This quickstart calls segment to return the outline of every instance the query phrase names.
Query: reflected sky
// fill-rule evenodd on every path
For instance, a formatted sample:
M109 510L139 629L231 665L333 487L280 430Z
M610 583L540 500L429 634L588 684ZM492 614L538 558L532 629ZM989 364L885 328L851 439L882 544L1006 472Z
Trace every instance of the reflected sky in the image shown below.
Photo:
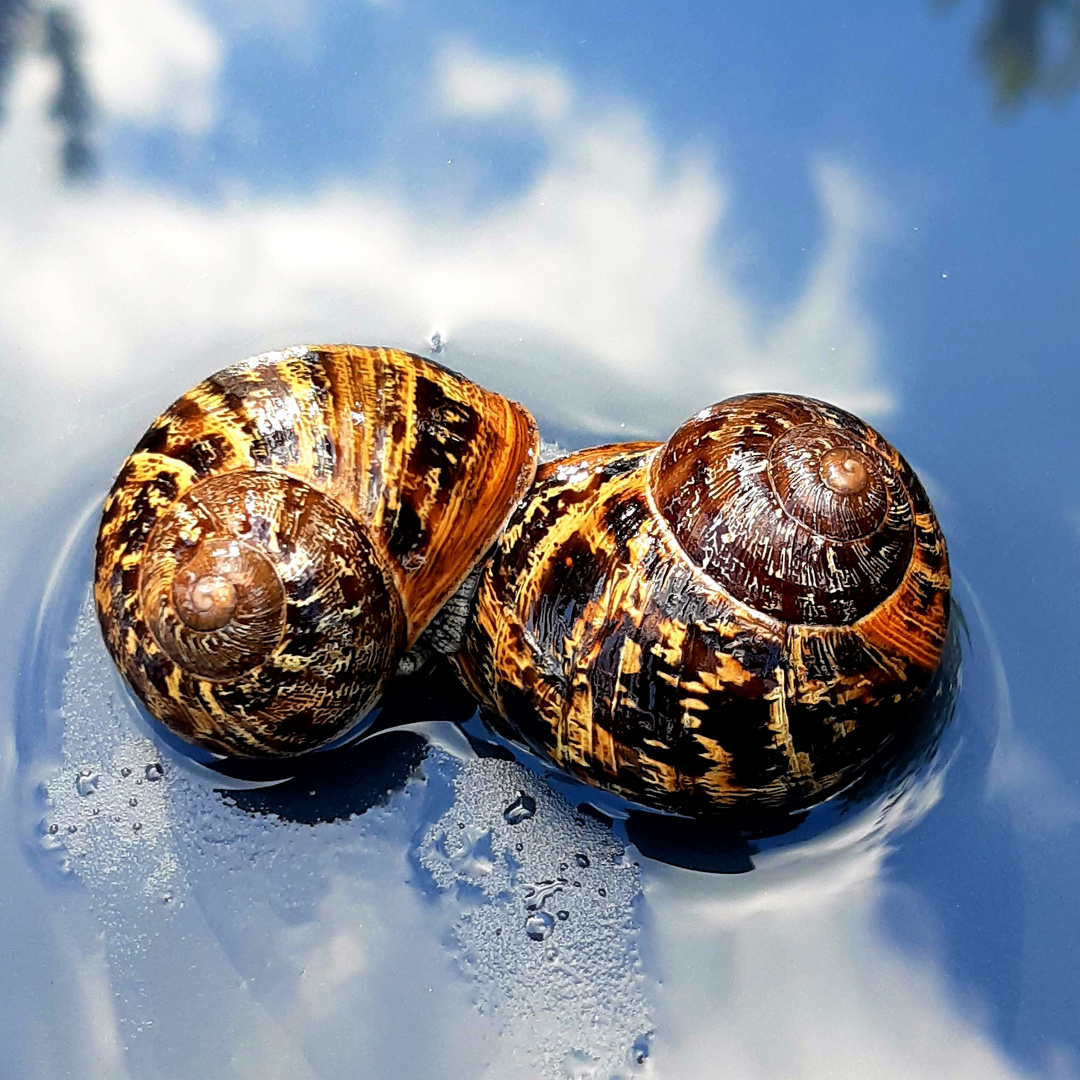
M68 6L82 53L31 9L7 75L0 140L0 417L5 696L12 699L49 573L80 509L97 498L152 415L206 373L248 354L304 340L378 341L424 352L438 333L444 362L526 403L564 445L665 434L690 413L732 392L773 388L821 395L874 420L924 476L970 590L969 617L980 629L965 684L970 722L937 796L895 840L795 856L772 853L752 873L724 878L643 863L640 949L656 1031L647 1067L655 1076L1080 1076L1080 951L1074 931L1080 882L1080 741L1075 724L1079 524L1076 349L1080 338L1080 100L1067 98L999 114L977 53L992 6L896 7L873 15L851 1L821 11L693 4L663 12L651 5L482 4L83 0ZM58 886L27 853L26 772L29 750L0 722L0 775L12 827L0 837L3 918L0 1074L13 1077L120 1076L126 1019L108 995L130 972L98 939L90 886ZM199 1070L212 1077L277 1060L284 1076L339 1076L343 1058L311 1055L312 1037L334 1040L284 983L267 998L225 991L244 964L228 950L246 935L203 922L184 933L209 955L207 984L237 1009L208 1010ZM416 933L423 901L399 888L394 917L347 874L326 876L342 922L315 905L295 926L295 949ZM462 1030L461 1075L484 1075L505 1036L473 1020L475 988L448 974L446 944L428 927L407 955L389 950L378 963L439 973L447 1012L437 1031ZM64 181L73 128L49 117L76 72L92 104L75 128L99 166L91 184ZM229 1024L267 1032L267 1056L223 1064ZM339 975L357 1009L376 1008L359 956L343 946ZM415 836L380 833L373 865L391 877ZM63 971L81 987L66 1035L54 1034L71 999L50 984ZM131 1077L190 1073L150 1054L128 1066ZM551 1075L590 1076L587 1058L557 1062ZM265 1014L268 1001L295 1009L284 1027ZM373 1035L365 1044L374 1062L392 1059Z

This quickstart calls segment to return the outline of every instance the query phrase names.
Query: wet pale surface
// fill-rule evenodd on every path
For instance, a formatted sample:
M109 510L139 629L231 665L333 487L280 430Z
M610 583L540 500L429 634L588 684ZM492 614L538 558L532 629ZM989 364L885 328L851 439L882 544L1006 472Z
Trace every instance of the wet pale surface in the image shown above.
M48 118L60 70L32 15L9 67L0 137L0 422L4 609L0 731L0 1075L6 1078L303 1077L1076 1077L1079 1073L1080 742L1077 733L1077 343L1080 338L1080 100L1038 98L998 116L973 52L989 9L971 0L937 14L919 7L870 17L853 2L819 13L655 9L524 6L510 19L495 6L261 4L80 1L81 71L96 111L88 130L99 168L92 183L61 180L62 128ZM305 340L377 342L428 352L437 334L438 359L525 403L564 445L667 435L678 422L727 394L766 388L815 394L867 416L919 469L944 522L970 628L958 715L940 756L901 791L813 839L768 847L748 874L699 874L647 860L528 771L445 737L389 795L358 816L268 815L213 792L221 783L155 739L126 700L85 611L94 513L118 464L159 409L210 371L248 354Z

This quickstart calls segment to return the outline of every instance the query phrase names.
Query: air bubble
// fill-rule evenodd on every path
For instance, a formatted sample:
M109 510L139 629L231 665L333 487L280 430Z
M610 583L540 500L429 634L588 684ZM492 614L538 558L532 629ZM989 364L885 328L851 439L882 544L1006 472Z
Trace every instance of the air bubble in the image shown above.
M138 805L138 799L135 797L131 797L129 800L129 806L134 807Z
M511 825L516 825L532 818L536 810L536 803L535 799L523 791L519 791L517 798L504 809L503 816L506 822Z
M154 782L162 779L164 772L162 765L156 761L147 765L145 769L145 779L150 782Z
M589 857L583 853L578 853L575 857L578 866L582 868L587 868L591 865Z
M643 1064L649 1055L650 1047L650 1040L649 1035L645 1034L638 1037L635 1041L633 1048L634 1061L638 1064Z
M546 911L538 910L529 915L525 922L525 931L529 938L540 942L550 936L555 924L555 919Z
M99 773L88 770L81 770L77 776L75 784L78 794L84 797L92 795L97 789L101 778Z
M558 920L563 921L567 921L569 918L569 911L564 909L560 909L556 913Z
M59 830L58 824L54 823L49 827L48 831L50 835L56 835Z
M130 776L132 771L130 767L124 766L120 771L121 777L126 778Z

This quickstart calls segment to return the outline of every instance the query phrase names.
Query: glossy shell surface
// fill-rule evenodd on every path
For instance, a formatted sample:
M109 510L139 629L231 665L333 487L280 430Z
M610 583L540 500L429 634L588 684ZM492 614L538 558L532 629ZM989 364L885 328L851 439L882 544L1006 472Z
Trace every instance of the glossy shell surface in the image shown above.
M124 676L151 713L186 740L218 752L249 755L298 753L337 738L375 702L399 659L490 546L535 474L536 427L526 410L427 360L394 350L348 346L310 346L259 356L216 373L183 396L154 422L124 465L105 502L96 549L95 599L107 646Z
M636 444L584 450L542 467L527 501L516 512L484 572L458 667L495 728L582 780L654 809L695 815L739 807L796 809L820 800L858 778L867 763L905 729L940 660L949 620L949 572L945 542L922 486L902 458L880 435L848 413L816 401L783 395L753 395L721 403L695 417L666 444Z

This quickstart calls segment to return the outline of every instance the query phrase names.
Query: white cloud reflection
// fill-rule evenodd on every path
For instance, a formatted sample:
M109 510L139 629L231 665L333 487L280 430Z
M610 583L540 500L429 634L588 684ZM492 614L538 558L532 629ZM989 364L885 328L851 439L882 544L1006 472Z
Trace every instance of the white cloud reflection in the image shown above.
M657 1057L658 1074L673 1080L730 1076L745 1080L820 1080L823 1076L840 1080L909 1080L1016 1080L1022 1075L984 1032L977 1005L961 1006L929 949L921 955L900 953L883 932L880 911L889 890L900 888L882 873L897 834L917 823L941 797L943 774L939 771L886 806L867 811L847 827L815 841L755 857L755 872L721 879L656 865L644 877L662 987L658 1003L671 1040L667 1055Z
M574 95L569 80L557 69L548 64L496 59L476 51L467 41L447 46L442 55L437 69L438 95L447 109L465 116L484 118L518 112L526 119L540 125L552 125L564 120L570 111Z
M670 156L637 110L593 111L558 69L485 56L460 43L442 52L431 83L438 106L458 123L487 123L501 118L534 125L546 140L544 164L522 192L474 213L450 205L436 221L415 211L401 193L379 181L325 183L306 196L232 196L205 203L130 177L111 178L92 190L63 189L55 172L55 135L41 122L56 76L32 57L16 69L0 148L0 363L19 400L1 403L11 448L12 509L38 500L71 465L71 455L125 449L154 412L203 374L248 354L305 340L380 341L420 350L435 329L449 342L443 360L534 406L547 422L607 435L662 434L679 420L727 394L762 387L811 393L873 416L893 401L878 368L876 332L858 291L871 246L887 232L888 218L855 171L822 158L810 168L822 213L822 239L800 293L786 311L770 315L741 281L724 236L734 197L707 156L691 152ZM651 869L650 916L665 985L668 1050L657 1049L657 1074L672 1077L1007 1077L1015 1074L973 1020L957 1010L932 964L900 957L875 926L884 848L847 848L824 859L816 879L775 860L743 879ZM83 0L94 91L116 119L197 133L213 124L222 51L209 25L177 0L117 4ZM325 974L300 1005L305 1025L341 1019L334 1006L340 985L356 989L369 959L352 903L326 924L295 929L287 944ZM107 1075L121 1039L102 1029L96 1053ZM102 993L100 971L86 972L88 995Z
M76 0L70 5L76 13L84 42L87 73L96 101L112 118L145 127L173 126L193 135L206 131L215 120L217 83L225 55L220 37L195 6L176 0Z
M421 349L435 329L449 342L446 361L526 400L548 421L605 435L621 431L660 434L707 403L752 385L813 393L873 415L891 403L875 366L874 335L857 293L862 261L881 226L857 176L836 163L818 163L813 172L824 215L824 239L801 296L776 319L764 314L728 264L721 231L730 203L725 185L702 155L669 156L634 109L599 113L578 105L566 79L555 70L484 59L460 46L443 53L434 81L440 106L461 121L514 109L543 120L548 158L524 192L473 214L450 205L438 219L416 212L398 191L378 181L327 184L298 197L229 196L201 203L142 181L117 177L83 193L62 189L55 176L53 136L40 122L55 73L31 59L15 71L10 118L0 135L0 283L19 299L0 310L0 348L35 373L35 384L60 398L77 391L92 402L161 392L162 371L180 365L184 375L168 388L179 393L196 374L253 351L303 340L383 341ZM159 122L187 125L166 90L139 92L133 82L129 104L114 96L119 116L137 99ZM207 48L202 63L179 68L203 79L187 98L210 101L216 62ZM90 68L113 63L114 47L92 34Z

